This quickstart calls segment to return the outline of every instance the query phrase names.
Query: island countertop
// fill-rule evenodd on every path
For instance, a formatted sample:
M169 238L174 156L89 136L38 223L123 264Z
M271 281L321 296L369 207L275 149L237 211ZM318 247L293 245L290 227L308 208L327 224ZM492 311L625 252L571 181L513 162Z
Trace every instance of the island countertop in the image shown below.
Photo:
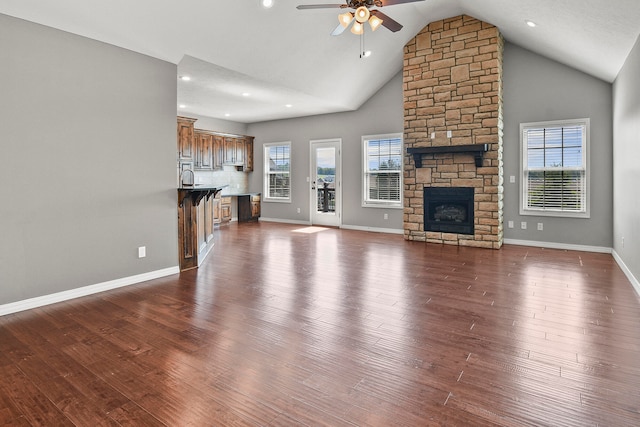
M181 208L186 197L191 197L193 205L196 206L205 195L209 199L213 194L214 198L216 194L222 191L225 186L196 185L192 186L183 186L177 188L178 194L178 204Z

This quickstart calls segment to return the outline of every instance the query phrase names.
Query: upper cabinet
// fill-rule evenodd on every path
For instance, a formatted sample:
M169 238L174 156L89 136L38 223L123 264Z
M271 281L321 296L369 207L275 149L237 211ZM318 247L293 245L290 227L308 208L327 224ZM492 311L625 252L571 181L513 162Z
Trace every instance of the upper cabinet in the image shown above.
M195 162L194 126L195 119L183 117L178 117L177 128L178 152L178 160L182 163Z
M214 136L207 132L195 129L196 151L195 169L202 170L213 170L214 168L213 160L214 142Z
M234 165L238 170L253 171L253 143L254 137L249 136L228 134L194 128L195 119L184 117L178 117L178 160L180 164L180 170L188 169L210 171L222 169L223 165Z
M249 171L253 171L253 143L254 137L248 136L225 136L223 142L223 164L234 165L240 170Z
M253 171L253 161L254 153L253 155L254 137L245 137L245 143L244 150L245 148L244 157L244 170L249 172Z
M213 167L215 171L221 169L224 162L224 137L220 135L213 135Z

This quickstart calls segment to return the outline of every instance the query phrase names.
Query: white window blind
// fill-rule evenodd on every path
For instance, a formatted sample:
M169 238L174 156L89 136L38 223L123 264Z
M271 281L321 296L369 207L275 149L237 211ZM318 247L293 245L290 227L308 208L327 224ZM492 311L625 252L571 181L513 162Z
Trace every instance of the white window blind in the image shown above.
M522 125L523 167L523 185L521 214L540 214L566 216L586 216L588 212L587 182L588 175L587 164L588 120L581 120Z
M403 142L401 133L391 135L363 136L364 168L363 206L377 206L402 207L402 158Z
M282 201L286 202L290 201L291 188L290 175L291 166L290 163L290 151L291 145L288 141L287 143L273 143L264 145L264 156L265 162L264 169L265 173L264 182L264 201Z

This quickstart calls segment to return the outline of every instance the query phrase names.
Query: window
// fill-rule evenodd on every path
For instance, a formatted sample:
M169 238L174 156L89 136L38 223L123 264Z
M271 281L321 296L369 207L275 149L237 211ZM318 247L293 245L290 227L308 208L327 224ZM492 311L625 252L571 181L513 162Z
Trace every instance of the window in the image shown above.
M402 134L363 136L364 165L363 190L363 206L390 207L402 207L402 165L403 157L402 153L403 143Z
M270 143L264 145L264 200L274 202L290 202L291 198L290 173L291 169L290 160L290 154L291 142L285 142L283 143Z
M521 194L521 203L520 214L526 215L568 216L573 217L589 217L588 193L589 181L588 165L589 119L521 124L521 136L523 184Z

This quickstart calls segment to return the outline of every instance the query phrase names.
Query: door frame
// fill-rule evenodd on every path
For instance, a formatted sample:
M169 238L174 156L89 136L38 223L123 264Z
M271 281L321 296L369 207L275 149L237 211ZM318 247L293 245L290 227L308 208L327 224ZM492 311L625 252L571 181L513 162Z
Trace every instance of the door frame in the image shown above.
M341 153L342 149L342 138L331 138L325 139L310 140L310 178L308 183L308 187L310 202L310 216L309 220L312 225L323 225L341 227L342 223L342 157ZM315 153L316 148L324 147L336 147L336 163L335 167L336 171L335 208L335 212L334 221L317 221L316 213L317 209L317 189L311 189L315 186L313 184L317 170L313 169L317 167L314 163Z

